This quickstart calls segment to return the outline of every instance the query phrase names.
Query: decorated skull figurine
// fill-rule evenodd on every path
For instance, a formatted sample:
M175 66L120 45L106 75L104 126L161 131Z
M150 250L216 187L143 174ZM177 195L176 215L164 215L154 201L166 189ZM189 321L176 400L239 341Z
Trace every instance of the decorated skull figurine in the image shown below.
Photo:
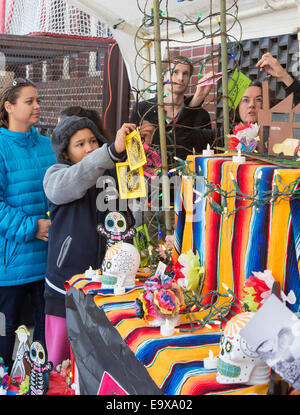
M137 249L134 245L124 242L120 242L112 245L108 249L103 260L101 268L102 274L100 278L102 283L102 288L112 288L115 284L126 288L133 288L135 285L135 280L136 274L140 266L140 255Z
M97 230L101 236L106 237L107 241L107 247L109 247L116 243L124 241L133 237L136 233L135 228L129 227L128 222L126 215L121 212L114 211L106 214L104 224L100 224L97 226Z
M221 338L216 380L221 384L227 384L240 383L248 385L255 385L268 383L270 374L269 368L259 356L257 352L249 346L239 333L242 328L246 325L254 313L250 312L243 312L231 318L229 322L227 323L223 334Z

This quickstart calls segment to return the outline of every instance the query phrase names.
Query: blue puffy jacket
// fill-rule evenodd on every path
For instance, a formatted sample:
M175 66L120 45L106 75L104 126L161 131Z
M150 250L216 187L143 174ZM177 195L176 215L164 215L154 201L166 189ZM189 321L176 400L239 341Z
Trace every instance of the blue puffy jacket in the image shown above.
M48 204L43 189L43 180L45 172L55 161L54 155L49 138L39 135L34 127L27 133L12 132L2 127L0 131L0 286L10 286L23 284L44 279L45 275L47 259L47 243L35 237L38 219L47 218Z

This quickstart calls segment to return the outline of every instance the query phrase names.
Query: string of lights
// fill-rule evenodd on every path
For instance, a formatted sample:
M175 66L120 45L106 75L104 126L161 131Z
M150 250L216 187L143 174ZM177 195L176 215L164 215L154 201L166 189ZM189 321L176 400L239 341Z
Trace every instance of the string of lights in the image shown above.
M210 8L208 13L201 10L193 16L186 16L182 18L175 17L169 14L168 0L159 0L159 23L165 30L160 42L166 44L163 62L165 70L162 77L168 70L171 76L175 66L172 57L177 45L181 48L205 44L205 52L202 56L184 57L182 61L193 64L198 76L191 78L188 87L192 92L207 69L213 73L217 72L216 64L220 57L220 50L215 40L221 37L220 12L214 12L210 0ZM147 74L151 68L155 64L155 60L150 56L149 49L154 43L153 29L154 19L153 4L149 1L137 0L137 5L142 15L142 22L135 35L135 46L136 50L135 67L138 78L138 85L134 91L136 104L142 101L149 103L149 107L143 114L139 113L137 104L137 115L140 126L158 104L149 100L149 96L157 95L156 82L152 82ZM177 128L185 128L196 129L200 127L193 127L179 123L176 117L167 120L169 126L166 130L167 150L170 177L176 174L182 175L181 170L176 168L180 162L176 157L178 149L185 147L177 145ZM238 0L234 0L232 4L226 8L226 14L230 19L230 24L227 31L228 41L228 55L233 61L233 71L240 66L233 50L233 44L237 49L240 41L229 33L238 20ZM152 217L148 222L147 226L156 226L158 239L162 236L163 223L160 223L158 212L154 212ZM197 35L194 40L186 39L184 34L192 29ZM173 30L172 33L176 33L175 26L181 34L181 39L173 39L169 32L171 26ZM212 124L222 121L222 116L218 117L214 115L211 120ZM152 144L150 149L159 152L161 146ZM156 188L159 200L164 195ZM161 171L157 170L155 174L161 175ZM164 86L169 80L164 80L163 85ZM153 180L147 180L153 186ZM147 205L151 210L151 201ZM189 147L186 151L194 151ZM159 125L154 125L156 131ZM216 137L215 143L219 142ZM142 61L142 66L138 65ZM163 98L167 98L167 93ZM221 95L218 99L222 99Z
M238 312L234 311L233 305L240 311L245 308L243 303L239 300L234 292L224 285L226 292L222 293L213 289L203 296L192 290L183 290L183 293L185 306L181 313L186 315L190 325L188 328L179 327L179 332L189 332L198 330L205 327L211 328L211 325L218 325L220 330L222 329L224 323L226 323L232 316ZM197 316L197 311L205 312L203 317L199 319ZM226 300L221 302L219 298L226 298Z
M230 173L230 178L232 182L233 186L232 190L225 190L218 184L209 181L203 176L200 167L198 173L192 170L190 164L194 162L184 160L177 158L178 166L172 170L189 179L194 180L200 177L204 186L205 191L199 192L194 186L193 191L199 197L193 202L196 204L202 200L207 199L209 204L213 211L220 215L223 215L227 218L236 214L239 210L253 208L257 210L264 205L269 204L274 205L278 204L283 200L289 200L300 199L300 177L296 179L287 185L282 182L279 172L275 169L272 185L270 190L264 190L260 189L260 181L263 173L260 171L254 183L253 194L246 194L242 192L237 182L232 173ZM235 204L236 208L230 211L228 209L230 198L238 201ZM216 202L216 199L220 199L223 202L220 204ZM241 205L239 201L243 202ZM244 202L248 202L246 205Z

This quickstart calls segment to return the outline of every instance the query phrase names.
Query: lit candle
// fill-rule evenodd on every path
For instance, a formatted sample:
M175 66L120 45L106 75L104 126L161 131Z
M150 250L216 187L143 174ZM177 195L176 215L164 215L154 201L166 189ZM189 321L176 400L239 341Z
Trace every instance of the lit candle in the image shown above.
M214 150L212 150L211 151L210 146L211 145L207 144L207 148L206 149L202 151L202 155L205 156L213 156L214 154Z
M160 334L165 337L170 336L172 336L174 333L174 327L172 323L167 319L164 319L164 320L160 327Z
M121 295L125 294L125 290L124 283L126 276L124 275L118 279L117 283L114 287L114 295Z
M85 276L86 278L90 278L92 279L95 274L95 272L92 268L91 265L88 270L85 271Z
M241 155L241 151L239 148L237 155L238 156L233 156L232 158L232 162L235 163L244 163L246 161L246 157L242 156Z
M217 367L218 360L218 356L214 356L212 350L209 350L209 357L203 359L204 368L209 369L216 369Z

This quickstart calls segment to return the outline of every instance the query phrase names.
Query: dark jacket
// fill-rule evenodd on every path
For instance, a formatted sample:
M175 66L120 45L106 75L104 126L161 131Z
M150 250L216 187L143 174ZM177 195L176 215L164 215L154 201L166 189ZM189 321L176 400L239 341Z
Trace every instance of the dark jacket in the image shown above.
M285 91L287 96L291 94L292 93L294 93L293 101L293 105L295 106L300 103L300 81L296 79L295 79L292 84L288 87L285 87Z
M176 119L166 124L167 151L173 153L172 156L176 156L182 159L186 159L187 155L193 154L193 147L197 153L201 153L203 149L207 148L208 143L211 147L216 135L216 131L211 129L211 120L208 112L200 106L192 108L188 106L193 97L184 98L184 105L177 115ZM136 104L131 112L130 121L138 125L144 120L148 121L157 128L154 134L152 143L153 147L160 144L158 124L157 97L145 101L139 102L137 106ZM169 162L174 163L171 156Z
M76 130L76 124L82 128L88 127L77 117L66 117L71 120L63 119L54 131L52 138L52 147L60 163L56 164L46 171L44 182L44 190L49 201L51 225L49 229L48 246L48 263L45 284L45 313L65 318L65 293L64 283L73 276L85 272L90 266L94 269L99 269L105 253L106 245L106 240L97 233L97 225L103 224L106 211L100 212L96 206L96 200L102 189L97 187L98 178L105 175L115 176L115 163L124 160L126 153L119 154L114 150L114 145L103 144L104 137L97 138L101 147L95 150L78 163L72 165L60 155L65 148L69 138Z

